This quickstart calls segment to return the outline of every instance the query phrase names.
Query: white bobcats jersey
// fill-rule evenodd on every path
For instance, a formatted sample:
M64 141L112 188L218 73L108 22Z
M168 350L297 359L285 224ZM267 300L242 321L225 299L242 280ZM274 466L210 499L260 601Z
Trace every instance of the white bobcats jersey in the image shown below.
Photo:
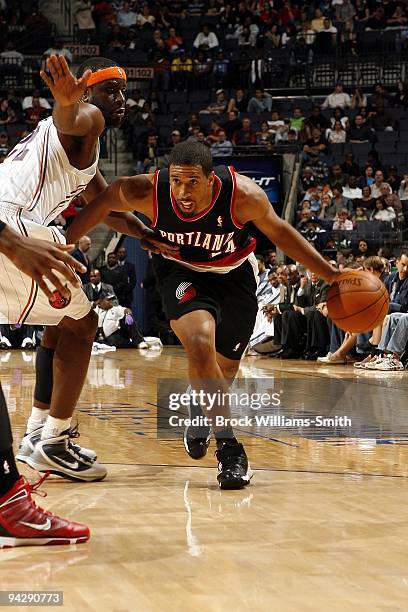
M70 164L51 117L39 122L36 129L18 143L0 166L0 210L3 203L20 207L24 216L41 225L47 225L65 209L73 198L83 191L95 175L99 158L99 142L96 149L95 160L91 166L83 170L78 170Z

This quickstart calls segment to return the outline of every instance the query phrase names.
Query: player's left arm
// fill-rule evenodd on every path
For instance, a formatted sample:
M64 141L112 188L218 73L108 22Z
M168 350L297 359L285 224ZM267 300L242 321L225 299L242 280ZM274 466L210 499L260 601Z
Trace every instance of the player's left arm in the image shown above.
M250 221L278 247L293 260L302 264L329 283L333 282L339 273L290 225L276 214L264 191L250 179L242 175L236 174L237 185L235 211L236 218L243 225Z
M124 211L118 212L111 211L109 215L102 221L116 231L133 237L140 238L146 237L151 234L156 234L131 212ZM87 203L92 201L108 187L108 185L98 168L95 176L89 184L83 193L83 197Z
M153 187L153 177L149 175L138 175L134 177L121 177L108 186L98 169L96 174L83 193L85 200L89 203L77 216L69 228L66 235L68 241L75 242L88 231L100 223L106 223L116 230L127 235L140 239L141 247L156 254L164 254L173 255L179 251L179 247L163 242L160 234L148 227L130 211L137 208L147 216L151 207L151 203ZM134 205L122 194L124 186L129 183L133 186L129 191L129 198L134 200Z

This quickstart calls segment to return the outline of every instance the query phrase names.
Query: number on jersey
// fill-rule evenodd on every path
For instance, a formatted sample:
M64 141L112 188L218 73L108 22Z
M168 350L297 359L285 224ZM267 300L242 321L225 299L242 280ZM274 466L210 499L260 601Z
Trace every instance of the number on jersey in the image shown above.
M36 129L24 138L18 143L14 147L7 157L11 161L22 161L25 157L29 151L30 145L36 136L38 132L38 126Z

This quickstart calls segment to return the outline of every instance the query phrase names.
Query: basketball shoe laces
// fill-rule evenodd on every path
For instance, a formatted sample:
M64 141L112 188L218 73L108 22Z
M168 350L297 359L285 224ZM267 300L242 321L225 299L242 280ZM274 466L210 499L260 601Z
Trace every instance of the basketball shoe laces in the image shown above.
M46 491L42 490L40 491L39 489L46 479L50 476L50 472L48 470L38 481L32 484L27 480L30 494L34 494L38 495L44 498L48 495ZM56 516L52 513L44 510L44 509L37 505L33 498L30 496L30 502L34 509L43 513L50 517Z
M77 455L79 455L79 457L83 462L91 464L94 463L94 459L91 458L81 452L82 450L81 446L71 441L76 439L80 437L79 428L79 422L77 418L75 426L71 426L68 431L67 429L64 433L68 434L68 447Z
M38 481L32 484L28 480L24 479L25 480L24 484L27 489L29 494L26 499L26 503L30 505L31 509L36 513L40 513L42 516L46 516L51 518L56 516L52 513L43 509L42 507L38 506L32 496L32 494L38 495L44 498L47 497L47 492L43 490L39 490L44 481L50 476L50 472L48 470Z

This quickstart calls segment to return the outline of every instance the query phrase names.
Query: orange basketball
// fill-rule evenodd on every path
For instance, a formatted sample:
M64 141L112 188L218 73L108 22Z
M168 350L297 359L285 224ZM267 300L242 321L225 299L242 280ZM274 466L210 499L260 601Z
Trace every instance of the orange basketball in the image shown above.
M344 331L358 333L370 331L382 322L388 311L389 295L382 281L374 275L365 271L348 271L339 275L337 279L329 289L327 301L328 314L335 324Z

